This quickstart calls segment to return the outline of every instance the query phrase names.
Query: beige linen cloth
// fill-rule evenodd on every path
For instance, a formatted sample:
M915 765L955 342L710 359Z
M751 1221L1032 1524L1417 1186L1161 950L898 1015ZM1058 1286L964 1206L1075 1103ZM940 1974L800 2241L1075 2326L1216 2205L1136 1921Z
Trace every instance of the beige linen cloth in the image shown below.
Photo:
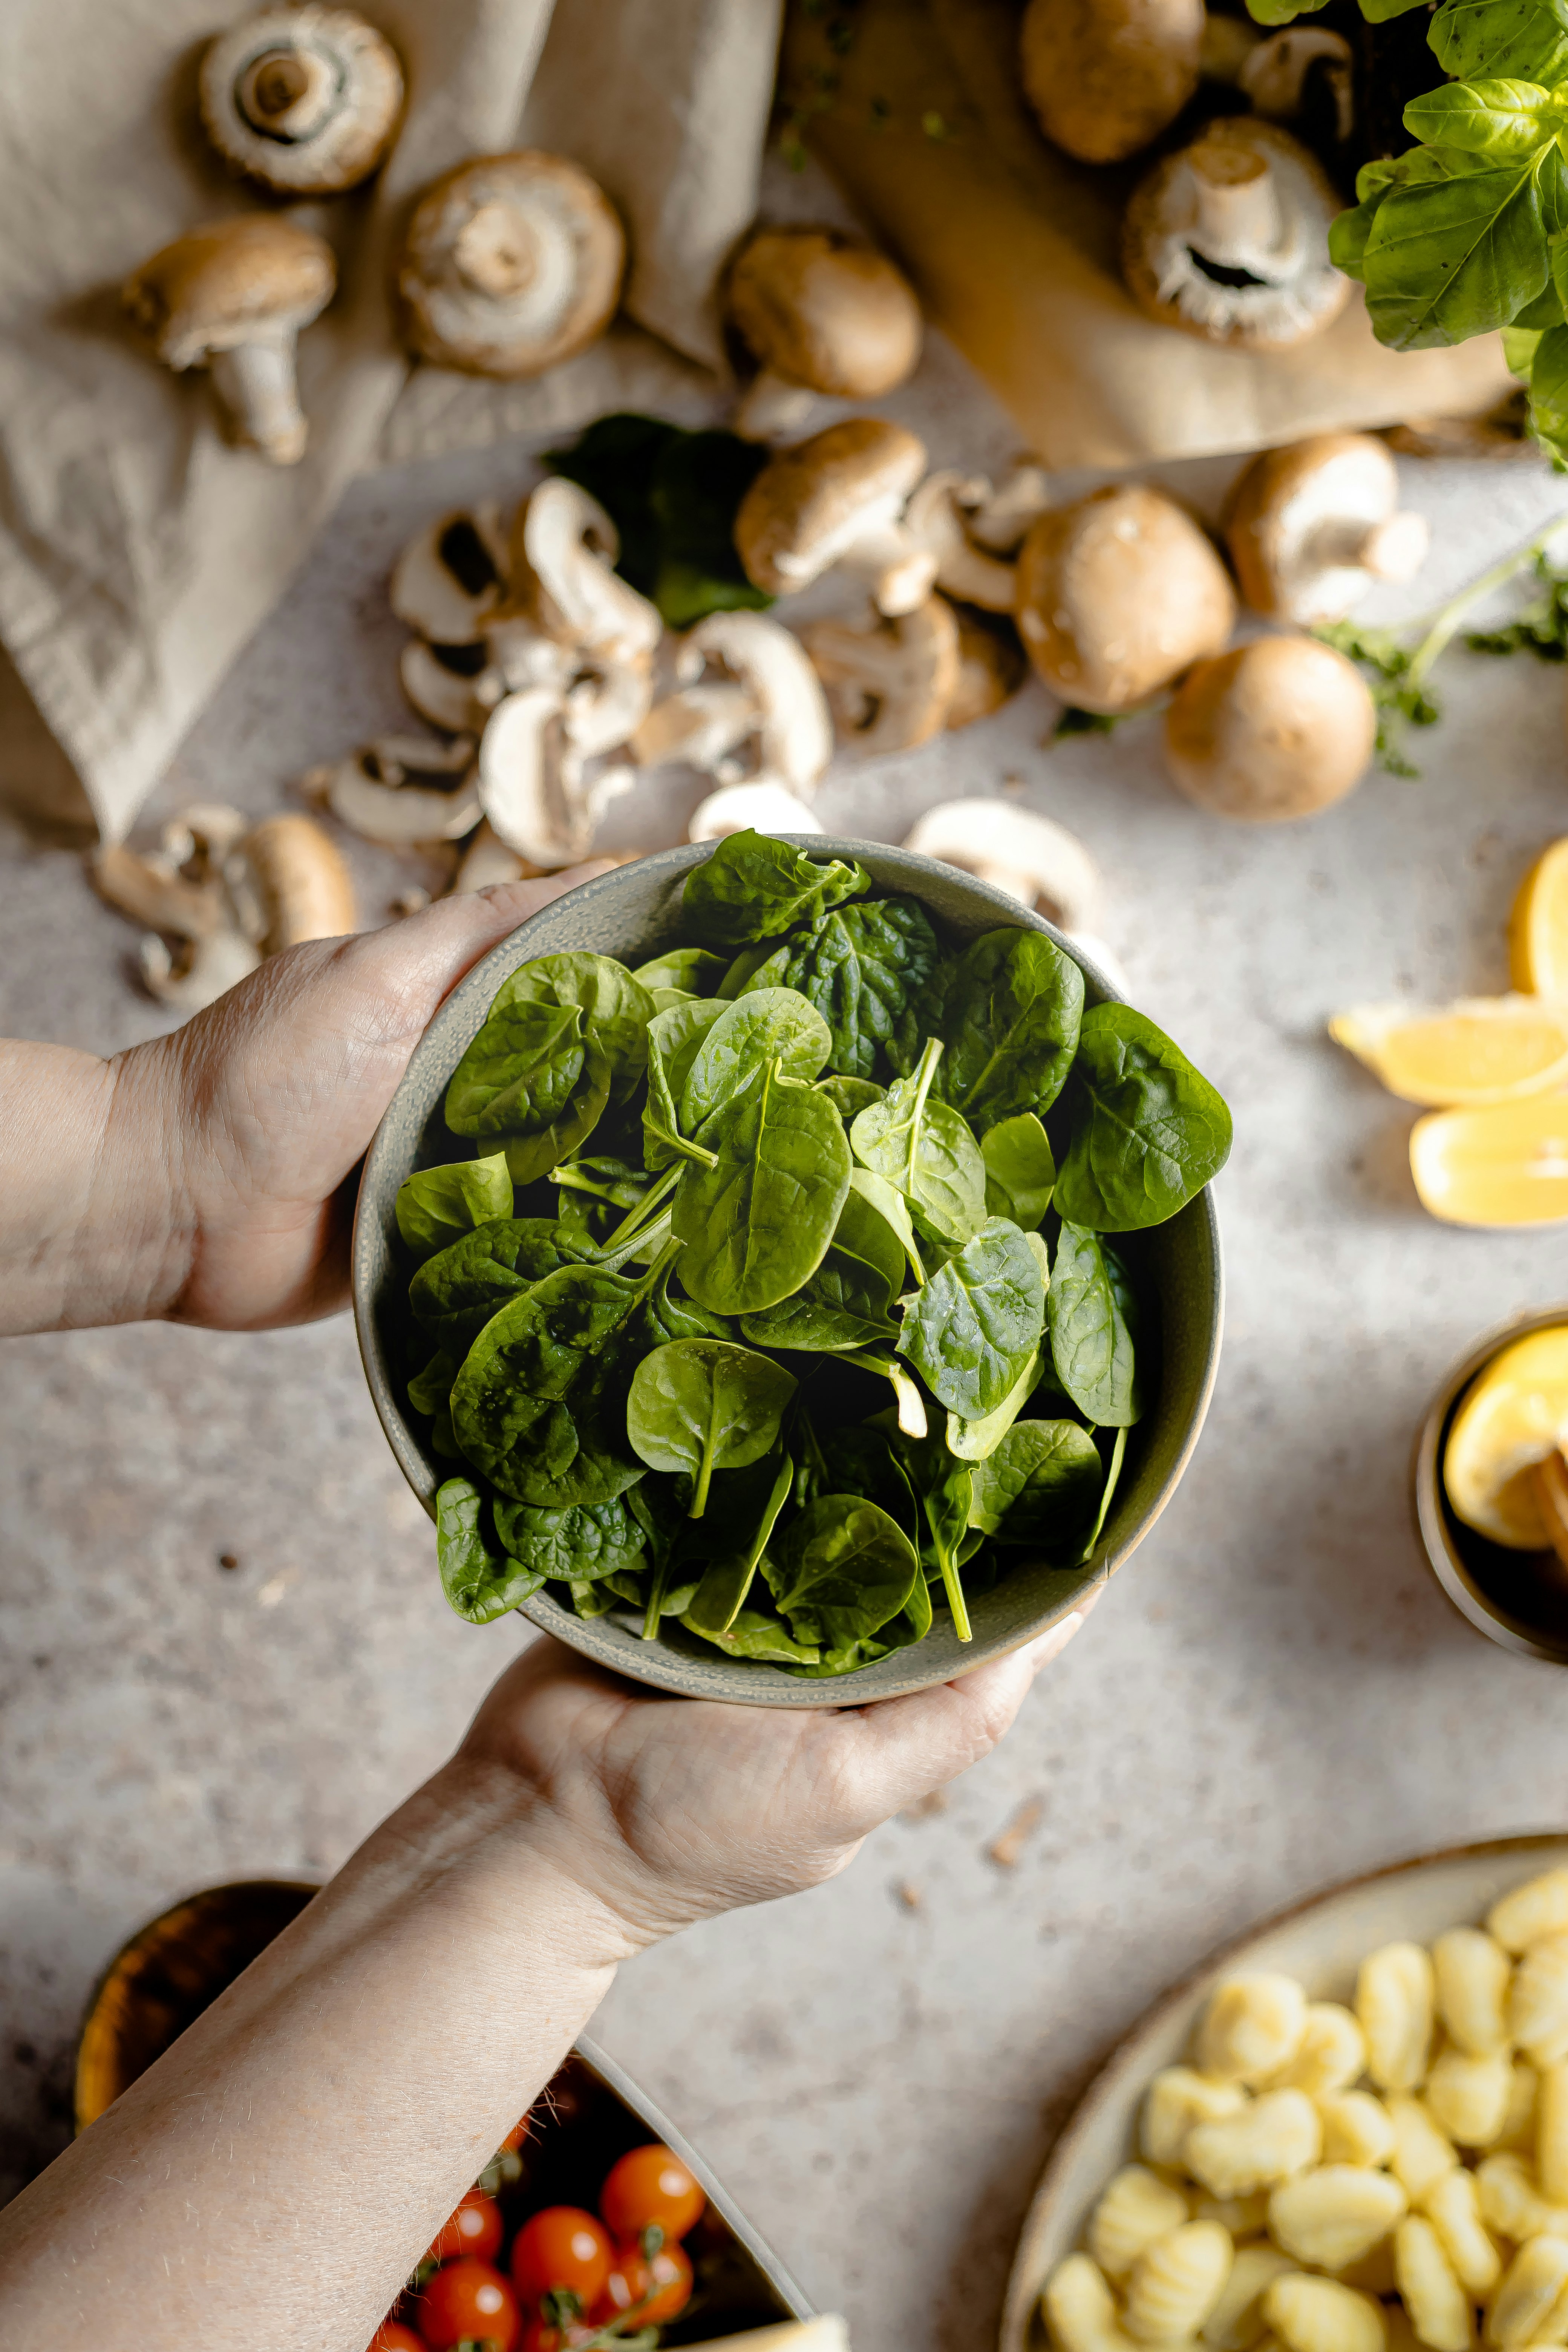
M276 602L352 475L380 456L406 458L510 430L568 425L609 406L671 399L723 358L714 296L719 268L752 215L775 64L781 0L363 0L404 59L409 102L397 146L372 188L296 214L331 239L339 254L340 292L300 344L300 376L311 441L302 464L282 470L223 444L205 375L173 376L150 358L121 318L117 289L132 268L189 225L271 201L230 176L203 139L195 107L195 69L204 43L255 0L5 0L0 8L0 635L30 695L79 775L103 835L123 835L187 728L245 641ZM633 258L624 300L635 327L537 386L484 386L408 363L394 341L386 293L391 254L413 194L464 156L522 143L571 154L600 180L626 220ZM48 766L25 713L0 756L43 775Z

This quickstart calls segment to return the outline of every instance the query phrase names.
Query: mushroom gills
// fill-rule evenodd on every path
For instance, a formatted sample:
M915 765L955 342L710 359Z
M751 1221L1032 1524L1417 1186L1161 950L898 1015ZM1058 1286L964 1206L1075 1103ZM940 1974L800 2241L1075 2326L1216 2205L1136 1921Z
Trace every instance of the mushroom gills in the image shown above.
M933 595L913 614L882 620L867 629L825 620L805 632L806 649L822 680L840 735L859 756L870 757L917 748L941 731L959 677L958 630L952 608Z
M507 589L507 541L495 504L486 503L470 509L449 510L421 529L405 546L393 571L389 592L393 612L432 644L454 649L471 647L482 639L485 625L500 605ZM475 668L484 667L482 656Z
M657 608L614 571L620 546L615 525L602 506L576 483L556 475L536 487L514 520L510 550L511 606L547 637L614 659L632 661L649 659L660 643L664 625Z
M200 108L208 135L231 165L279 194L302 196L337 194L359 184L377 168L391 143L402 108L405 83L396 56L379 32L354 11L306 3L268 7L211 41L203 58L199 79Z
M675 671L680 686L697 688L710 665L738 684L752 707L754 718L746 733L756 732L758 775L779 780L802 799L812 796L832 756L834 732L828 702L806 646L780 623L760 614L741 610L711 614L689 631L676 648Z
M477 776L479 804L498 840L530 863L547 870L571 864L586 854L605 806L635 786L635 770L617 762L588 776L585 755L569 740L563 696L551 688L535 687L507 696L491 715L479 745Z

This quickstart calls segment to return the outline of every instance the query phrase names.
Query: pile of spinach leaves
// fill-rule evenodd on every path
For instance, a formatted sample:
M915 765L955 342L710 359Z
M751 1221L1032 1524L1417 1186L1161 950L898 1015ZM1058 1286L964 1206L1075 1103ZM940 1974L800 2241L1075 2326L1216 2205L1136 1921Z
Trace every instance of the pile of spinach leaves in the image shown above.
M750 833L721 840L685 884L681 941L635 970L588 951L536 958L507 979L447 1086L445 1118L474 1155L409 1176L395 1212L412 1271L409 1401L451 1472L437 1495L439 1572L453 1609L481 1623L549 1586L584 1618L625 1611L646 1636L706 1645L808 1676L841 1675L925 1636L939 1608L970 1639L968 1604L1025 1556L1070 1565L1093 1552L1145 1394L1149 1317L1128 1239L1173 1216L1225 1163L1232 1125L1221 1097L1150 1020L1121 1004L1085 1009L1079 968L1040 932L1005 928L953 947L912 898L876 898L865 868Z

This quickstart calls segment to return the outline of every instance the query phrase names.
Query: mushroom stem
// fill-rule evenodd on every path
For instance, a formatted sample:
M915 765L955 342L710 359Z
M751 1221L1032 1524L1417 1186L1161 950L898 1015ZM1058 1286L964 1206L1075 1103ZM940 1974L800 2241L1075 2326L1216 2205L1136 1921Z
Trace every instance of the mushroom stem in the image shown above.
M240 446L255 447L274 464L294 464L304 455L308 426L299 401L295 368L295 338L291 335L258 341L212 353L210 366L215 388L235 424L235 436Z
M889 618L911 613L923 603L935 582L938 563L937 554L922 545L902 521L887 520L875 523L844 548L838 564L847 574L865 582L879 612Z
M1342 560L1353 562L1377 578L1401 583L1413 578L1423 565L1430 547L1431 530L1426 518L1415 512L1395 512L1366 529L1355 542L1353 551Z
M335 96L335 79L326 59L311 49L287 48L267 51L254 61L240 79L237 94L240 110L250 122L269 136L291 140L308 137L320 124Z
M538 265L538 238L512 207L496 200L479 205L465 223L454 240L453 257L456 269L466 284L483 294L503 299L520 293L535 276Z
M731 429L742 440L758 443L790 434L805 425L816 395L807 387L795 383L764 367L742 394L731 420Z
M1212 148L1191 159L1194 205L1194 226L1205 247L1216 257L1250 253L1271 254L1279 243L1283 224L1278 191L1266 160L1258 155Z

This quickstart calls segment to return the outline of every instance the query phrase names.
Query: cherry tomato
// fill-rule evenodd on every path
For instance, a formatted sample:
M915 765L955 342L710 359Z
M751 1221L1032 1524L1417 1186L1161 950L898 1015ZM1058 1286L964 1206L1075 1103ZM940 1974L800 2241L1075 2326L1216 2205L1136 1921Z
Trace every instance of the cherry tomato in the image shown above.
M599 2326L636 2310L637 2327L667 2325L682 2312L690 2297L693 2282L692 2265L679 2242L671 2242L647 2258L636 2245L620 2246L602 2298L592 2315Z
M522 2225L511 2251L512 2277L524 2301L538 2303L546 2294L561 2290L575 2295L584 2312L592 2307L603 2294L616 2250L611 2238L598 2220L584 2210L558 2205L535 2213Z
M530 2115L525 2115L501 2142L498 2153L519 2152L530 2135Z
M428 2352L424 2339L409 2327L395 2320L388 2319L381 2324L371 2342L368 2352Z
M600 2190L599 2210L616 2240L639 2244L649 2229L660 2230L664 2242L679 2241L694 2227L705 2210L705 2195L686 2166L663 2145L652 2144L631 2149L614 2165Z
M495 2347L495 2352L512 2352L521 2327L521 2316L514 2292L501 2273L489 2264L465 2256L444 2265L432 2275L418 2302L418 2326L428 2352L447 2352L459 2343L468 2339Z
M584 2322L572 2323L563 2329L554 2325L537 2311L527 2318L521 2352L572 2352L572 2348L588 2341L597 2330Z
M492 2263L501 2249L504 2233L500 2212L493 2200L479 2189L470 2189L432 2242L424 2260L438 2264L459 2255L469 2255L481 2262Z

